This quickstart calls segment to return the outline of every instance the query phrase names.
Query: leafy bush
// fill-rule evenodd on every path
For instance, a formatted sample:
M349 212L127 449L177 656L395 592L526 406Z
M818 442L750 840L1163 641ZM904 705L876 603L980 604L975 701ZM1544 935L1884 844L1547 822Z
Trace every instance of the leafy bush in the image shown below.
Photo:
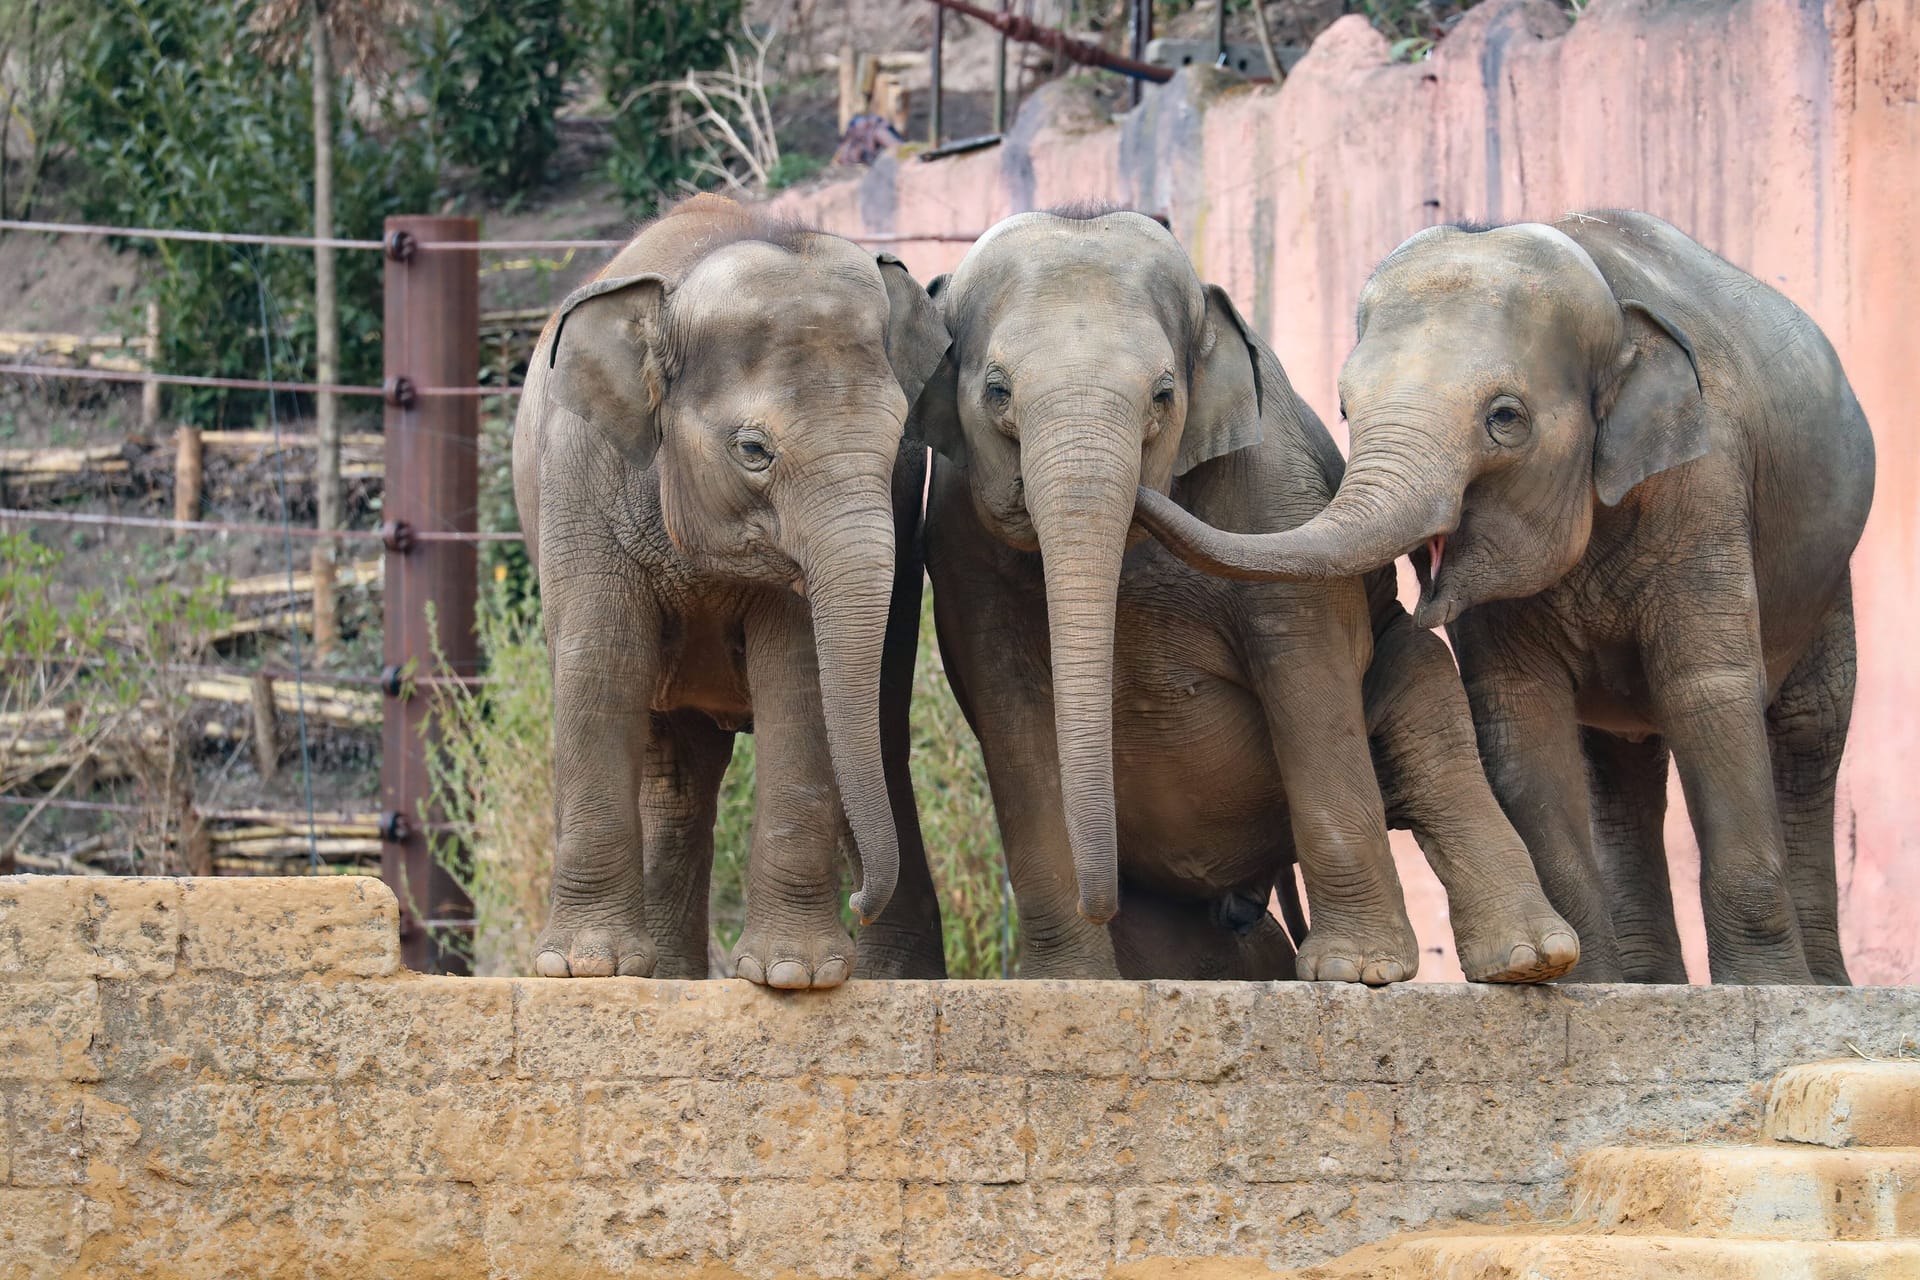
M568 77L581 48L567 0L459 0L431 6L421 28L415 56L420 92L427 105L429 124L446 160L476 170L491 195L513 195L541 181L557 141L556 114L564 100Z
M724 66L728 36L741 10L741 0L685 0L668 6L653 0L583 0L590 29L602 33L592 57L614 116L612 127L614 145L606 172L630 204L650 207L677 190L676 181L688 176L688 165L677 151L671 134L668 101L648 89L657 83L677 78L689 70Z
M429 766L434 802L464 838L436 837L434 853L473 899L477 921L471 958L476 974L527 973L533 939L545 918L553 842L551 779L551 682L536 600L495 590L483 598L478 627L490 679L481 686L435 685L433 721L444 750ZM953 977L999 977L1012 970L1009 941L1016 934L1003 891L998 837L978 749L942 675L929 616L924 618L912 716L913 768L921 821L941 898L948 968ZM716 826L709 926L722 950L730 950L742 929L754 800L752 736L741 734L722 789Z
M93 220L152 226L300 233L311 228L311 93L305 65L276 69L252 49L249 4L204 5L192 0L118 0L98 7L75 30L71 69L63 86L62 128L80 166L82 214ZM313 370L312 259L306 251L163 242L136 246L156 259L151 283L164 315L159 363L167 369L231 376L265 376L261 293L268 297L275 377L310 380ZM352 86L342 82L337 108L335 229L345 237L378 238L384 216L426 208L434 186L431 157L415 134L376 137L351 107ZM378 254L352 251L338 256L342 378L349 382L380 382L381 262ZM252 416L263 403L260 394L200 390L174 392L174 411L202 424Z

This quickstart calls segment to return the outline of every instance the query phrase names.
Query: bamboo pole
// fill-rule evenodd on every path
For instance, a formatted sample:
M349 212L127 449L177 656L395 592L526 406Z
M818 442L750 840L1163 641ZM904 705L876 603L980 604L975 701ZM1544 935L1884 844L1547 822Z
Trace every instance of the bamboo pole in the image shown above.
M193 521L198 519L202 499L203 459L202 437L198 428L182 424L176 431L176 459L174 493L174 519L182 521ZM185 530L175 534L176 539L187 535Z

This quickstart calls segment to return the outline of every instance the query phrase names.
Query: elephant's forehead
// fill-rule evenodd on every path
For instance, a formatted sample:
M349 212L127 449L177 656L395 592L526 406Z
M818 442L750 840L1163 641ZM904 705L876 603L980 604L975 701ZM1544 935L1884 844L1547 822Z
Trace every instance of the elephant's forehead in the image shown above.
M851 334L880 333L888 299L877 266L864 254L831 251L800 253L758 242L728 246L703 259L688 275L677 292L675 314L693 333L746 329L766 336L803 337L811 332L843 339Z
M1566 234L1544 224L1525 223L1478 232L1452 229L1430 229L1411 238L1385 260L1365 287L1363 301L1374 306L1395 296L1425 303L1449 296L1472 296L1494 306L1509 306L1535 299L1611 296L1610 288L1590 256Z

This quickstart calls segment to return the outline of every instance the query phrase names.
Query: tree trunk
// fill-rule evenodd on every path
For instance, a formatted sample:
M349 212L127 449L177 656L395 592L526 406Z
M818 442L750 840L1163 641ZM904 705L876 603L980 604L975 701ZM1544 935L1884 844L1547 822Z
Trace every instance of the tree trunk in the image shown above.
M314 236L321 241L333 237L333 141L332 102L334 79L324 0L313 0L311 20L314 163ZM343 525L338 398L324 390L316 396L316 486L317 526L335 530ZM338 382L338 321L333 248L323 244L315 245L316 381L326 385ZM330 542L318 542L314 554L314 642L316 659L327 657L337 642L336 602L333 589L335 545Z

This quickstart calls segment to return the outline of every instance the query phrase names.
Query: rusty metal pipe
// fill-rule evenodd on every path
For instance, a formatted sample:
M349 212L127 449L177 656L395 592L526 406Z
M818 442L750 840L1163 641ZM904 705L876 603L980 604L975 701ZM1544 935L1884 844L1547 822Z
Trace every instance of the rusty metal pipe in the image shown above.
M1172 79L1173 69L1154 65L1141 60L1111 53L1097 46L1077 39L1057 29L1039 25L1019 14L994 12L960 0L929 0L935 5L972 17L1002 32L1009 38L1049 49L1078 64L1103 68L1139 80L1162 83Z

